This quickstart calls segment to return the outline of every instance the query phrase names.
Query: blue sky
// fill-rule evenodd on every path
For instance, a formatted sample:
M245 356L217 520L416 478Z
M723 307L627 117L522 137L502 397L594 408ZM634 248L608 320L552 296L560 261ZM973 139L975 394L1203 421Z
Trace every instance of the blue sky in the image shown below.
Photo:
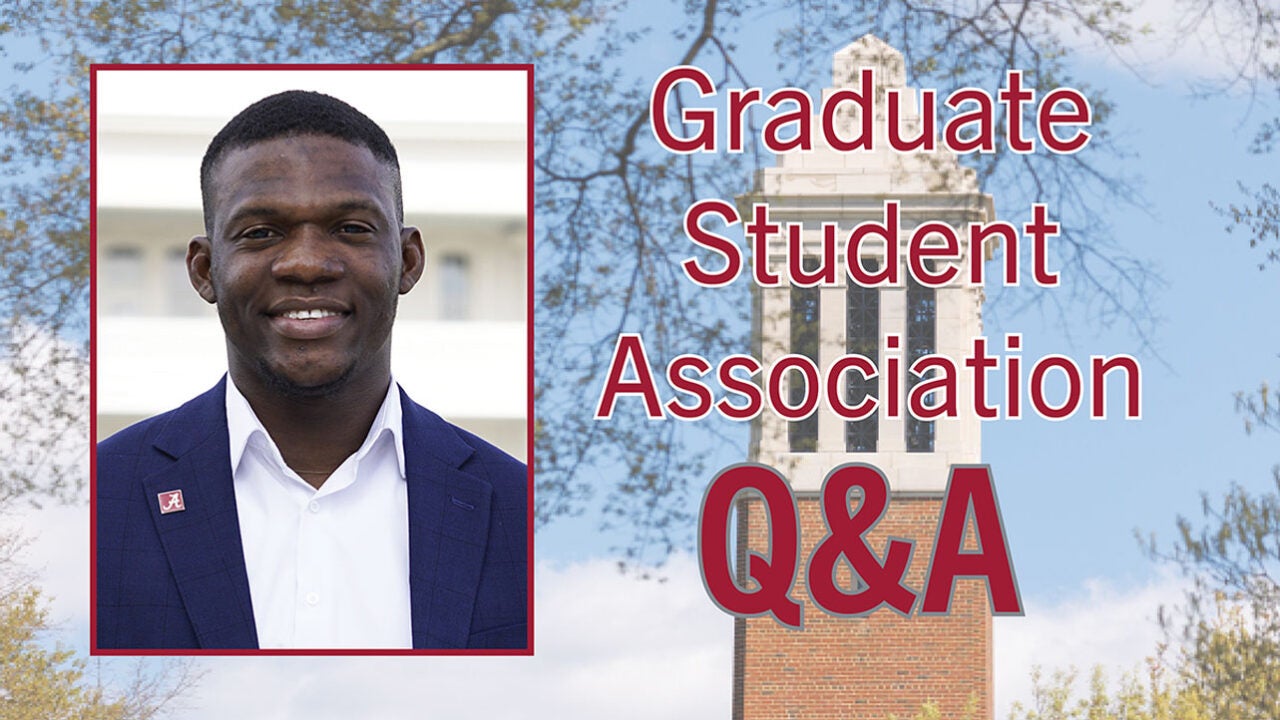
M1267 115L1244 96L1223 96L1201 101L1190 99L1178 79L1162 78L1161 86L1150 87L1125 72L1103 67L1086 70L1104 80L1121 107L1118 128L1137 157L1124 166L1140 178L1150 214L1118 204L1106 215L1127 252L1149 261L1168 283L1157 291L1155 307L1162 320L1153 333L1153 349L1143 351L1124 330L1098 331L1081 322L1069 322L1072 339L1065 337L1056 317L1021 316L1004 322L1024 332L1027 358L1058 351L1077 356L1095 353L1132 352L1144 362L1144 418L1139 421L1074 419L1061 423L1033 420L992 422L985 425L984 456L995 470L1024 593L1067 593L1087 578L1101 576L1128 583L1150 577L1153 571L1132 537L1135 528L1171 539L1176 514L1199 515L1199 491L1219 494L1231 480L1259 490L1270 485L1272 465L1279 461L1274 433L1245 435L1242 419L1234 410L1233 392L1256 389L1262 380L1275 377L1277 351L1267 318L1280 299L1275 271L1257 271L1262 253L1249 248L1245 235L1225 233L1226 220L1210 207L1210 199L1222 206L1239 198L1236 180L1255 185L1274 177L1275 157L1250 155L1245 148L1255 125Z
M1242 201L1237 182L1255 186L1275 177L1276 158L1246 152L1255 127L1278 109L1272 102L1237 91L1193 99L1189 78L1223 71L1188 40L1172 48L1169 33L1156 32L1140 40L1128 58L1143 63L1137 71L1104 54L1084 52L1076 70L1119 106L1110 128L1130 155L1112 166L1137 181L1144 203L1139 207L1117 200L1096 205L1123 253L1149 263L1165 284L1153 290L1152 301L1159 318L1147 348L1124 327L1098 327L1070 304L1066 316L1033 310L987 323L986 334L1023 333L1026 360L1057 352L1082 360L1093 354L1131 353L1143 363L1143 419L1091 421L1080 414L1064 423L1031 418L984 423L983 458L993 469L1027 616L997 621L998 708L1026 692L1026 666L1033 662L1047 666L1100 663L1129 666L1153 651L1160 634L1153 619L1160 605L1179 601L1179 582L1142 553L1134 533L1172 542L1176 516L1199 517L1201 491L1219 497L1232 481L1259 492L1272 488L1271 469L1280 459L1274 432L1246 434L1232 396L1276 377L1277 353L1271 311L1280 304L1276 270L1258 271L1262 253L1249 248L1245 234L1225 232L1227 221L1209 205ZM595 532L593 517L557 523L539 537L539 556L556 563L606 556L611 542ZM768 63L756 62L751 82L770 89ZM724 466L745 457L744 449L721 448ZM1157 8L1142 17L1155 23L1168 21ZM997 213L1014 209L996 194Z
M1118 161L1089 157L1134 180L1144 201L1137 206L1118 200L1098 202L1095 207L1112 229L1118 252L1146 262L1166 283L1152 290L1151 300L1159 319L1147 348L1125 327L1100 328L1058 288L1066 315L1045 306L987 321L986 333L997 350L1003 332L1023 332L1025 361L1058 352L1084 362L1090 354L1133 353L1143 366L1144 417L1140 420L1089 420L1081 413L1064 423L1032 418L984 422L984 460L993 466L1023 593L1056 596L1070 592L1088 578L1105 577L1126 585L1146 581L1157 573L1134 539L1135 529L1170 539L1177 514L1198 514L1200 490L1219 491L1232 480L1253 488L1267 488L1277 458L1273 434L1246 435L1232 397L1237 390L1250 390L1275 373L1277 352L1264 315L1280 298L1274 272L1257 271L1262 253L1250 249L1244 233L1227 234L1227 221L1209 205L1242 200L1236 182L1257 185L1268 179L1277 158L1247 153L1248 142L1273 105L1236 91L1195 100L1188 85L1192 73L1209 76L1221 70L1185 46L1175 53L1159 31L1141 39L1126 59L1145 62L1138 71L1100 53L1083 52L1075 69L1089 84L1102 88L1119 110L1109 126L1128 156ZM595 518L589 513L582 519L555 522L540 538L540 555L553 561L605 556L616 541L598 536ZM747 58L744 73L767 91L778 86L770 57ZM716 447L723 466L745 458L745 434L741 447ZM1027 211L995 193L997 215ZM669 54L651 48L656 74ZM1149 10L1139 20L1165 22L1167 17Z

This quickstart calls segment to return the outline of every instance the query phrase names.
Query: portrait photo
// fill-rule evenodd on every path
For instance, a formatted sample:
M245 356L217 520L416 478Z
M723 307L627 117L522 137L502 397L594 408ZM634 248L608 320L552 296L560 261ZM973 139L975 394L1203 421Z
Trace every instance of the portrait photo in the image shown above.
M92 651L97 654L210 653L346 654L355 653L531 654L532 556L530 230L531 68L524 66L389 67L367 66L105 66L93 67L93 264Z

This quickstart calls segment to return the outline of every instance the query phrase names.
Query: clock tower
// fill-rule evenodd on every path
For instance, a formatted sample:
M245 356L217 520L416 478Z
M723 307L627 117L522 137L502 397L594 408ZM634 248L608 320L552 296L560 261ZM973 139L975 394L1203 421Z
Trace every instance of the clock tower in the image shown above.
M884 219L888 201L899 204L898 252L873 239L861 243L859 261L868 272L879 271L886 261L902 262L899 287L864 287L851 282L839 257L838 286L755 288L754 321L755 354L768 364L787 354L808 356L824 371L844 354L868 357L881 371L870 381L854 370L839 378L845 406L853 406L870 394L879 400L877 412L860 421L846 421L823 403L806 419L787 421L766 409L752 427L751 460L777 469L791 485L801 520L800 570L792 597L805 604L803 629L788 628L769 616L737 619L735 626L734 719L913 718L927 701L936 704L945 718L992 718L992 625L986 584L982 580L958 579L948 616L905 615L884 607L862 617L836 617L815 606L805 592L804 561L827 533L818 493L828 472L844 463L871 463L883 472L891 487L887 513L867 536L872 550L883 559L888 537L912 540L915 550L902 583L921 594L951 465L980 463L981 421L965 406L958 416L924 421L913 418L906 408L907 390L919 379L889 376L889 360L897 355L900 370L925 354L964 356L982 330L982 288L963 286L961 272L953 285L933 289L917 284L905 267L907 238L923 222L941 222L958 229L994 218L993 199L979 191L975 173L946 151L903 153L888 149L887 89L906 85L902 54L869 34L834 54L832 93L844 88L875 93L875 151L839 152L816 141L813 151L781 154L777 166L759 171L753 191L738 198L742 217L749 217L752 203L767 203L772 223L800 225L804 268L815 268L823 253L823 223L837 224L837 253L855 225ZM737 501L738 582L749 589L751 581L742 574L747 551L768 553L768 522L763 501L746 493ZM920 133L919 102L914 92L899 92L896 119L902 138ZM784 231L769 238L769 269L787 278L788 237ZM836 121L836 136L851 138L862 125L856 103L845 102ZM783 392L789 405L797 405L806 390L801 372L788 371ZM836 586L854 592L853 568L842 559L835 571ZM891 417L885 405L892 382L901 385L899 416ZM972 379L960 373L956 397L972 397ZM875 89L860 88L861 68L874 68ZM965 549L977 549L972 525L965 532ZM969 257L954 262L968 268Z

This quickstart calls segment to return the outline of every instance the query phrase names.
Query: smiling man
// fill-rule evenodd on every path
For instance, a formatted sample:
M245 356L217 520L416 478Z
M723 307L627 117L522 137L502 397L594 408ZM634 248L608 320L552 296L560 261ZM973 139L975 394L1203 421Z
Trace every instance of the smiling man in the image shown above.
M200 170L206 232L188 245L187 267L194 290L217 309L226 338L229 373L216 387L179 408L128 428L102 442L97 449L96 647L104 649L259 648L527 648L527 472L524 465L410 400L390 376L391 339L398 297L412 289L423 273L424 247L419 229L405 226L397 153L382 129L352 106L318 92L290 91L262 99L233 118L210 142Z

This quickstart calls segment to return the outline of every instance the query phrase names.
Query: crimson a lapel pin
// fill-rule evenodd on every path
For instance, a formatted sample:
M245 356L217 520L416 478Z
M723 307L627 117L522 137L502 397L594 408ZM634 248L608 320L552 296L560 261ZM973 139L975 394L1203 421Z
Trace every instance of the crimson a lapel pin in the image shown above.
M161 514L166 514L183 511L185 510L185 506L182 491L179 489L158 493L158 498L159 510Z

